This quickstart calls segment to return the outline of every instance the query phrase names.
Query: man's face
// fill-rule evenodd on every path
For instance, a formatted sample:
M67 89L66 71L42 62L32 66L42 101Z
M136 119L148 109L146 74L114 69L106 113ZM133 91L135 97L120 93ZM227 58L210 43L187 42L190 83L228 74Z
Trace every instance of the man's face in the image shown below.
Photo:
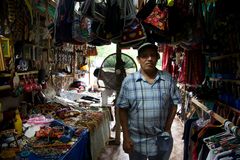
M149 71L155 69L155 67L159 58L158 53L156 53L156 50L151 48L147 48L143 50L141 54L137 57L139 63L142 69L146 71L149 70Z

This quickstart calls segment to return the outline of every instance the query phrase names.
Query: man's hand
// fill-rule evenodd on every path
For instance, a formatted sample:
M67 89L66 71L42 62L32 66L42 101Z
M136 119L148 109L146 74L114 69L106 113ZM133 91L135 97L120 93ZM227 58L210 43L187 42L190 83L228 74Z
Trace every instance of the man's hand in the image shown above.
M129 138L125 138L123 141L123 150L127 153L129 153L133 152L134 146L132 140Z

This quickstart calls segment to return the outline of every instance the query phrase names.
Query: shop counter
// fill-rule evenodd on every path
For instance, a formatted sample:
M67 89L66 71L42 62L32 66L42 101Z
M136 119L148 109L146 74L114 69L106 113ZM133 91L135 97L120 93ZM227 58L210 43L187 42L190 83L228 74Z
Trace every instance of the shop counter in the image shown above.
M109 124L110 120L110 114L108 109L107 108L103 108L104 117L102 123L100 123L98 127L97 126L93 132L90 131L90 140L91 146L90 144L91 150L92 160L97 160L102 150L103 150L107 143L109 139L110 135L110 128Z
M97 125L93 128L84 129L78 137L77 139L67 152L63 154L53 154L54 152L54 147L52 152L51 147L49 147L49 151L47 148L40 148L44 150L44 153L40 152L39 155L37 149L32 150L32 153L30 148L29 150L31 154L26 157L29 160L47 160L51 159L68 160L97 160L108 141L109 140L110 132L110 125L109 127L110 115L109 110L106 108L101 108L100 106L99 110L101 110L103 118L99 121ZM21 151L20 156L22 152Z
M90 145L90 139L89 132L86 128L86 130L82 131L78 139L68 151L64 154L59 156L53 155L38 155L34 153L31 152L29 156L25 157L26 159L31 160L47 160L51 159L68 160L91 160Z

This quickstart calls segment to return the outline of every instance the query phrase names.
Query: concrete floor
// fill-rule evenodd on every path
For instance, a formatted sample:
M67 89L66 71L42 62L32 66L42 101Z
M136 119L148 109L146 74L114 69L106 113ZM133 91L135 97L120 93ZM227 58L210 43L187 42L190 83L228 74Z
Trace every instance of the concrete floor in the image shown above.
M183 142L182 138L183 132L183 126L179 119L176 117L174 120L172 127L172 133L174 141L174 143L173 150L171 155L170 160L182 160L183 158ZM128 154L124 153L123 149L122 148L122 144L118 145L107 145L105 149L103 151L98 160L129 160ZM114 137L115 132L113 132L110 134ZM111 126L112 128L112 124L111 122ZM120 136L122 137L122 135ZM120 139L122 140L122 138Z

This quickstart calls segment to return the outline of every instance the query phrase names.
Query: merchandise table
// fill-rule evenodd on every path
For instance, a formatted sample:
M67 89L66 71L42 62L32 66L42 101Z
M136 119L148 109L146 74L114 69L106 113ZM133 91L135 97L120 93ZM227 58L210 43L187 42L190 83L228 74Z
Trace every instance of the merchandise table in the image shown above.
M90 147L89 131L88 130L84 130L81 134L78 139L71 148L68 152L63 155L58 157L50 156L39 156L33 153L31 153L27 159L32 160L47 160L51 159L68 160L91 160Z
M100 123L98 127L92 132L90 130L90 144L91 150L92 160L97 160L98 157L108 141L110 136L110 128L109 124L110 118L110 114L108 108L103 108L104 117L102 123Z
M66 153L58 156L50 155L51 154L47 155L41 156L43 155L38 155L32 152L26 157L29 160L47 160L51 159L68 160L97 160L101 152L105 146L109 139L110 133L110 129L109 125L110 115L109 110L106 108L100 108L100 109L103 114L103 118L101 122L93 129L92 130L88 129L83 130L76 141Z

